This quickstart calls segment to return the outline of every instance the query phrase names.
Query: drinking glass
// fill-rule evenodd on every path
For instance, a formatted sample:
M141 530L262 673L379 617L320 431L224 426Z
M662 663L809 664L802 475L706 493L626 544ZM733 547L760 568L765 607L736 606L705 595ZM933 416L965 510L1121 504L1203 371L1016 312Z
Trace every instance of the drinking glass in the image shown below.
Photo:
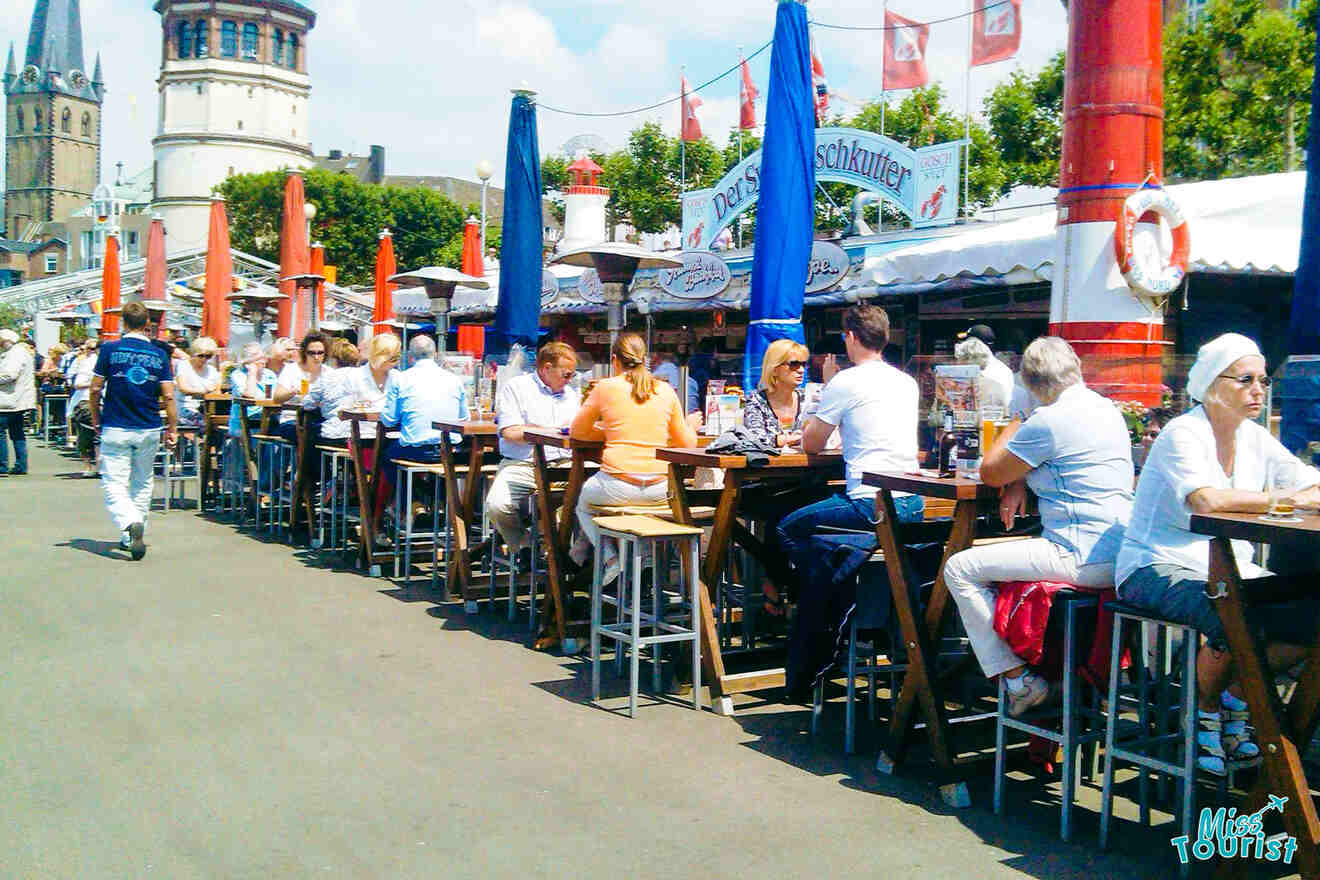
M1300 518L1295 515L1295 508L1291 497L1297 487L1299 479L1299 468L1296 462L1280 461L1271 464L1267 473L1266 490L1270 499L1270 510L1261 518L1273 522L1301 522Z

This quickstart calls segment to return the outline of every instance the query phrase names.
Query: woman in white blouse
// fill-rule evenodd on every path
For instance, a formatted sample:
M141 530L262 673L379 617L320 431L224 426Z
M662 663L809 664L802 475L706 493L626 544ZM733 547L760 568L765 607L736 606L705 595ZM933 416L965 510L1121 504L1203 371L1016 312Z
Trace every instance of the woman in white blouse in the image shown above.
M1231 512L1264 513L1270 509L1272 496L1284 495L1300 506L1320 506L1320 471L1299 462L1257 421L1270 383L1264 358L1254 341L1230 332L1202 346L1188 379L1188 394L1202 404L1168 423L1151 447L1139 479L1131 520L1115 565L1120 598L1168 618L1195 625L1207 639L1197 658L1199 767L1222 776L1226 760L1252 758L1260 752L1246 731L1247 709L1233 675L1223 627L1212 600L1205 595L1209 562L1209 538L1189 531L1191 514ZM1267 659L1274 669L1285 669L1304 660L1320 606L1314 599L1254 604L1248 611L1248 623L1265 634ZM1290 593L1284 576L1274 576L1252 563L1252 544L1234 540L1232 549L1244 578L1263 578L1247 587L1261 595Z

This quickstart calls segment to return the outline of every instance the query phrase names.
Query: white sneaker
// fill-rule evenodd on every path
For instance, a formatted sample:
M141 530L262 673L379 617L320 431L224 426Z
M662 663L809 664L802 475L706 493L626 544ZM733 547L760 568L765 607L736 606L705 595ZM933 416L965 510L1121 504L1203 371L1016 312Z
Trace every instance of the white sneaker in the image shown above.
M612 584L618 579L620 572L620 563L618 557L608 560L604 563L601 583L603 588Z
M1226 776L1226 755L1222 741L1222 719L1220 713L1210 713L1198 710L1197 723L1197 765L1200 770L1218 776Z
M1050 697L1050 685L1041 675L1027 671L1020 679L1023 688L1016 691L1006 685L1006 697L1009 716L1016 718L1021 716L1031 709L1044 703Z

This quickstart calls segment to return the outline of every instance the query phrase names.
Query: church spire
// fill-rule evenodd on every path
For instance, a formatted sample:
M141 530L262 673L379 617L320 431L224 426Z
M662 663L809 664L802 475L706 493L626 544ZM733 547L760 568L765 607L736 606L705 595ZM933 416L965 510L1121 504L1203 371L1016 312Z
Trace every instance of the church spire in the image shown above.
M99 100L103 100L104 94L104 85L100 52L98 50L91 84L93 89L96 93Z
M8 58L3 81L6 93L17 78L15 61L14 46L11 40L9 47Z
M43 72L53 70L63 73L84 69L84 64L81 21L79 0L36 0L29 32L25 63L43 67Z

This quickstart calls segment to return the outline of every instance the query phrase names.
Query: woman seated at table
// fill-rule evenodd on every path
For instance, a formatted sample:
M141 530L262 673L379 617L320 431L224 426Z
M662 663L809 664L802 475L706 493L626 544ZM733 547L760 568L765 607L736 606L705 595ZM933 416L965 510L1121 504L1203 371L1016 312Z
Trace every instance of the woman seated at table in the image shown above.
M201 428L203 423L201 404L205 395L217 392L220 387L220 374L212 362L218 351L216 342L208 337L199 337L190 345L188 358L174 362L176 402L179 427Z
M1022 357L1021 378L1026 388L1042 403L1024 423L1009 425L986 454L980 471L983 483L1006 488L999 508L1005 527L1010 528L1025 499L1022 479L1038 498L1043 530L1042 537L970 548L948 559L943 574L981 668L988 677L1004 676L1010 714L1016 717L1047 699L1050 689L1044 677L1030 671L993 627L998 582L1043 581L1064 583L1090 591L1114 586L1114 564L1132 509L1133 469L1130 440L1123 417L1115 404L1084 386L1079 359L1067 342L1055 336L1032 341Z
M579 526L593 548L599 547L600 537L591 507L662 503L668 498L667 465L655 457L655 450L662 447L694 447L698 441L694 428L702 423L698 412L686 418L675 391L667 384L656 380L647 368L647 352L643 338L634 332L621 334L611 349L612 377L599 381L578 412L569 431L573 438L588 441L604 441L601 470L584 483L576 510ZM612 545L604 559L606 584L617 577L620 566ZM585 560L585 547L574 547L574 561L581 565Z
M241 398L264 399L274 388L277 376L267 365L267 356L258 342L248 342L241 350L238 363L229 373L229 391L235 400ZM250 427L254 427L259 423L262 413L261 406L252 405L245 407L235 405L230 408L229 437L241 437L241 420L245 416Z
M310 385L319 378L328 352L328 342L323 334L314 331L308 333L300 343L298 360L286 364L277 376L276 386L271 396L276 403L298 406ZM279 415L278 435L291 444L297 444L297 427L295 413L282 410Z
M744 427L751 433L778 447L799 446L804 420L801 387L810 355L805 345L789 339L780 339L771 343L765 351L758 390L747 397L744 410Z
M67 373L73 393L67 403L70 421L76 432L77 448L83 463L83 477L94 478L99 476L95 454L96 434L92 426L89 393L94 375L98 344L96 339L87 339L84 343L80 354L71 362Z
M368 345L368 362L362 365L357 347L345 340L337 340L332 347L332 360L335 366L324 368L318 381L312 384L303 402L304 408L318 410L321 418L320 434L321 444L346 447L351 434L351 423L340 418L338 413L351 407L378 411L384 399L384 387L390 371L399 362L400 346L398 338L388 333L374 336ZM360 435L364 440L374 439L376 423L364 420L360 425Z
M1224 629L1214 602L1206 596L1210 538L1190 531L1190 517L1196 513L1266 513L1274 496L1302 506L1320 506L1320 471L1299 462L1255 419L1261 414L1270 381L1264 358L1253 340L1230 332L1202 346L1188 377L1187 394L1201 405L1167 423L1152 445L1139 479L1132 518L1116 562L1120 598L1165 617L1197 627L1205 638L1197 659L1199 767L1223 776L1226 760L1249 759L1260 752L1248 736L1246 704L1235 678ZM1254 602L1246 611L1249 624L1264 636L1269 665L1278 671L1302 662L1313 639L1320 601ZM1259 597L1297 595L1302 587L1313 589L1315 578L1275 576L1252 563L1253 547L1247 540L1231 542L1239 571L1248 581L1248 593Z

